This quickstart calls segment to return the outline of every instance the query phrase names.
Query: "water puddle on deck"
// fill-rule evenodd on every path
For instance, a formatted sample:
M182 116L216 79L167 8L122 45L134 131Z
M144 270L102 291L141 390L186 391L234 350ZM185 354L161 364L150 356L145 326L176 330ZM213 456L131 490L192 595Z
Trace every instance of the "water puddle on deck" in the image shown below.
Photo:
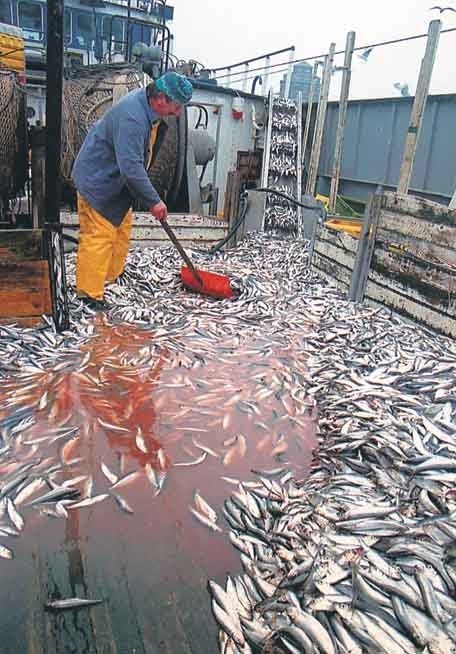
M19 537L0 538L15 553L12 561L0 560L1 578L3 652L127 653L133 652L216 652L216 630L205 585L209 577L223 582L227 574L240 573L239 555L231 546L222 512L223 503L235 487L221 477L258 481L254 471L292 470L298 480L306 477L315 443L315 414L302 389L292 384L294 371L305 377L305 359L297 343L271 344L252 330L241 337L206 338L204 333L188 331L171 336L127 326L108 327L100 322L96 336L82 350L80 367L43 374L19 383L14 379L5 383L1 393L11 405L0 412L1 421L18 406L34 406L34 424L15 437L13 452L0 458L0 484L26 463L34 464L28 472L30 479L43 479L43 485L17 507L26 522ZM55 516L56 504L25 505L62 482L79 490L78 501L94 497L100 502L77 509L67 507L68 518ZM43 611L46 600L74 596L104 599L103 604L90 610L54 614ZM216 533L201 525L189 511L196 488L218 513L222 533Z

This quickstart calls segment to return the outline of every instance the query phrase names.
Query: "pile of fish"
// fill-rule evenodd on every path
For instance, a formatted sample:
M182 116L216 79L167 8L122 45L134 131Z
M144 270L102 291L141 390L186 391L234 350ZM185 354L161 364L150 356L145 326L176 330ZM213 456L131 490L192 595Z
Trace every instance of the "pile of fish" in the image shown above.
M145 483L145 491L156 497L171 486L169 479L183 469L211 462L227 480L232 465L242 465L251 457L266 470L303 470L302 452L310 449L303 436L312 431L314 400L302 397L307 378L306 361L297 335L313 322L308 312L289 312L288 293L295 295L292 279L310 277L305 243L286 244L270 239L260 238L240 247L232 257L225 254L210 260L211 268L230 273L238 296L235 301L217 301L183 290L178 274L179 264L171 247L132 252L124 277L106 291L111 310L97 317L71 294L72 331L57 335L49 321L39 329L0 326L0 375L3 383L0 404L0 516L1 558L10 559L14 556L14 538L20 535L30 514L68 519L72 512L109 501L129 515L136 510L124 495L132 485ZM256 273L258 260L268 252L271 267L260 278ZM276 276L277 270L288 270L287 287L282 287ZM202 264L210 262L206 252L192 253ZM69 281L73 282L74 257L68 257ZM97 444L97 467L90 452L94 438ZM200 522L201 507L196 506L194 515ZM275 421L278 430L269 429Z
M194 518L239 549L244 574L228 578L225 587L210 581L213 611L220 628L220 650L227 653L250 652L356 654L366 652L450 654L456 649L456 344L394 317L384 310L345 302L338 291L310 272L306 242L253 234L232 251L212 257L196 250L190 253L199 267L230 275L237 299L218 301L184 291L179 280L177 256L171 247L133 251L121 280L107 288L106 298L111 308L99 318L71 295L72 330L58 336L49 323L39 330L0 326L0 533L2 558L13 557L12 537L21 533L29 511L62 518L75 509L107 501L115 501L123 512L134 511L122 495L128 484L145 481L154 496L162 493L168 472L218 459L224 480L236 487L221 511L196 490L190 507ZM85 442L98 431L120 448L117 462L101 460L95 477L85 470ZM318 405L320 449L308 477L300 466L300 442ZM264 447L268 450L271 464L255 467L248 478L230 478L227 467L251 450L259 455ZM166 389L182 400L180 411L168 417L172 432L151 433L153 417L167 406ZM106 395L115 382L118 400L107 402ZM74 274L74 256L68 258L70 284ZM120 334L114 347L107 334ZM94 343L101 360L92 360ZM136 332L126 330L125 323L135 326ZM236 366L237 375L226 376Z
M296 102L279 97L273 98L268 183L268 188L279 190L292 197L296 197L297 193L296 181L297 175L297 140L298 136L297 107ZM295 205L275 195L269 194L267 198L265 214L265 226L268 230L294 234L297 230L297 211Z
M230 541L239 551L245 574L229 578L224 588L213 581L209 584L214 615L220 627L220 652L251 652L350 654L378 652L448 654L456 652L456 344L370 307L355 308L332 297L321 311L318 331L304 336L312 382L306 395L318 398L320 446L309 477L303 481L290 474L243 483L225 504L224 515L230 527ZM319 287L306 291L319 297Z

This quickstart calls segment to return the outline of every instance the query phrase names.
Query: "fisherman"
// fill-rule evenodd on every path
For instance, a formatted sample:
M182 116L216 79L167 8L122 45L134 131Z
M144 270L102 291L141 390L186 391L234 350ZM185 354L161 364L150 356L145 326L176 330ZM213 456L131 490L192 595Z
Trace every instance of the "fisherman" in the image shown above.
M149 179L147 171L155 158L163 141L167 127L161 119L167 116L179 116L183 105L188 103L192 96L192 85L188 79L174 72L167 72L145 88L133 90L111 108L89 131L74 163L72 175L77 191L77 203L80 227L76 271L76 294L90 307L96 310L106 308L106 304L103 298L105 282L114 282L124 270L129 245L132 223L132 205L135 200L139 200L157 220L161 221L167 218L167 208Z

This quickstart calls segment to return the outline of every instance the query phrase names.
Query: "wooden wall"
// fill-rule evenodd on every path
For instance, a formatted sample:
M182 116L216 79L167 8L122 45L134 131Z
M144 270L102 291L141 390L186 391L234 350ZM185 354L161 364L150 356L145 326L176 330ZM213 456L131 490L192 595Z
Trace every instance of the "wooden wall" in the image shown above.
M42 230L0 230L0 322L5 323L17 322L26 325L38 324L43 314L50 315L52 311L48 263L44 258Z
M360 239L322 226L317 232L313 247L312 265L315 270L335 283L354 301L368 301L385 306L407 318L448 336L456 337L456 211L451 211L443 205L411 196L406 196L385 192L374 196L366 210Z
M349 234L322 226L317 232L317 236L315 240L313 252L312 263L313 268L322 276L329 281L334 283L343 291L348 293L350 288L351 280L353 273L358 245L358 239Z
M393 193L384 193L378 211L375 244L365 286L364 298L378 302L415 321L449 336L456 337L456 211L451 212L445 207L436 203L410 196L400 196Z
M192 215L169 214L168 222L175 232L184 247L212 245L226 236L228 224L224 221ZM131 238L131 247L150 247L171 244L165 232L158 222L148 213L135 212ZM61 212L61 217L64 234L77 239L79 235L79 219L77 213ZM76 250L77 245L66 241L65 246L66 251Z

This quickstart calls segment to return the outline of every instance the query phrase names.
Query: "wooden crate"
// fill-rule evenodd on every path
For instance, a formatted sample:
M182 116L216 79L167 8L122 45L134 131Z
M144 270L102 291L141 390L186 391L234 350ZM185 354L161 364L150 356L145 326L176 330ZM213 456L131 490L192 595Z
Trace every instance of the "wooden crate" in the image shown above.
M25 325L39 324L42 314L52 315L52 309L48 261L44 258L43 243L43 230L0 230L0 320L3 324L15 322Z

